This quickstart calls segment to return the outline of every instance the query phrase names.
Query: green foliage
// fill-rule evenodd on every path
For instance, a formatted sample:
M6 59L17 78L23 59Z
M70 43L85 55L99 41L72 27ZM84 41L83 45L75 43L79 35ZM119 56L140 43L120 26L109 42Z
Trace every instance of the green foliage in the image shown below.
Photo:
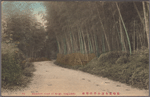
M129 54L126 52L117 51L114 51L110 52L101 54L99 58L98 59L99 61L103 63L104 62L108 62L112 64L114 64L120 56L126 56L124 55L128 56Z
M32 75L33 77L33 73L35 70L36 69L32 67L34 67L33 64L27 67L23 70L23 75L31 77ZM31 64L31 63L30 62L30 64Z
M122 56L118 58L116 62L118 64L123 64L129 62L128 57L126 56Z
M23 53L19 50L12 44L6 44L2 42L2 80L1 78L2 84L2 88L11 89L15 89L16 85L17 86L25 87L31 80L30 78L33 74L33 71L35 71L33 64L30 63L26 61L22 61L26 59Z
M147 69L143 69L142 67L138 67L140 68L137 68L131 77L130 82L130 84L137 86L141 87L139 88L144 88L148 89L149 87L149 72L148 74L149 70Z
M3 25L6 21L7 27L3 26L5 35L6 35L5 40L9 41L11 43L15 44L17 48L23 52L26 57L34 57L39 56L43 56L45 55L41 55L42 49L44 49L44 47L46 40L46 35L45 30L41 23L37 21L37 19L30 8L30 3L24 3L18 2L20 3L14 2L5 2L3 6L3 15L4 13L3 20ZM5 42L7 41L2 41ZM5 15L5 19L4 17ZM6 7L7 6L9 7Z
M147 58L146 53L142 55L140 55L136 53L128 57L129 53L115 52L109 52L105 54L100 56L97 64L100 64L95 67L96 69L92 72L99 72L98 76L99 75L104 76L114 80L116 80L121 82L126 83L139 88L143 88L148 89L148 84L149 76L148 78L149 70L149 65L148 60L149 62L148 56ZM102 70L103 66L105 69L106 70ZM89 64L92 65L94 64ZM139 51L141 51L140 49Z
M31 77L33 76L33 72L35 71L34 65L31 62L25 61L25 58L23 54L19 51L14 50L16 51L3 54L2 55L2 88L11 89L11 86L13 90L16 87L14 86L19 86L23 87L27 86L27 85L31 80L30 76Z
M87 54L77 53L73 53L71 54L65 54L67 55L61 54L57 54L57 60L55 60L59 63L66 65L85 65L86 64L94 58L97 56L94 54Z
M22 69L20 64L22 60L18 55L18 54L14 52L15 53L6 54L2 54L2 84L3 86L8 85L18 85L20 84L20 80L22 75Z
M148 49L144 49L146 50L139 50L134 53L135 54L130 55L129 53L120 51L114 51L102 54L101 54L99 58L94 58L89 62L85 65L83 66L79 66L81 65L74 67L76 66L71 66L61 65L56 62L56 64L57 64L64 67L68 68L77 69L86 72L96 75L106 77L113 80L120 81L120 82L128 84L132 86L140 88L149 89L149 60L147 54L148 56Z

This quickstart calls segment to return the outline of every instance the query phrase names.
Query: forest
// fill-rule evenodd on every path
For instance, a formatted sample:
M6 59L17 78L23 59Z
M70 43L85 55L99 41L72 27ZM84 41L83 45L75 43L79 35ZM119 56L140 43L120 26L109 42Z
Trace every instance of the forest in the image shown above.
M56 38L58 46L59 53L67 54L70 53L79 51L83 53L94 53L98 55L104 52L113 51L122 51L128 51L131 53L130 54L137 49L138 49L143 46L148 47L149 34L148 31L148 3L136 2L92 2L88 1L90 2L52 2L51 6L47 5L50 11L49 10L49 15L47 20L51 21L49 25L48 30L49 30L55 34L52 35L56 35Z
M45 23L46 27L44 27L41 23L37 21L30 8L30 4L24 5L23 6L21 2L19 7L11 2L6 3L4 8L2 10L2 38L2 47L4 47L2 50L2 57L3 59L7 52L4 46L6 44L12 45L12 48L16 48L23 58L19 62L18 64L24 64L23 60L37 61L46 60L51 60L55 59L57 64L64 67L70 68L77 69L90 73L107 77L111 79L123 82L137 87L142 88L148 89L149 79L149 38L149 2L147 1L136 2L130 1L131 2L99 1L43 1L42 4L46 9L46 14L41 13L38 13L42 15L42 19L47 22ZM5 60L2 59L2 66L2 70L7 69ZM3 71L4 76L2 80L7 82L6 79L7 72ZM93 68L98 68L94 71ZM21 10L22 7L25 10ZM17 64L18 68L23 68L19 67ZM6 48L9 49L8 46Z

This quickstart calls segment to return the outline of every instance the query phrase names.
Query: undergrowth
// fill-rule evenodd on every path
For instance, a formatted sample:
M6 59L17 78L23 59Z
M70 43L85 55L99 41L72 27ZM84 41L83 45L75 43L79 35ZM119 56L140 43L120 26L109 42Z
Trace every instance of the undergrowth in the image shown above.
M14 88L19 86L22 87L28 86L27 85L31 80L32 75L33 77L33 73L35 70L34 65L30 62L24 61L24 62L22 61L26 59L25 58L23 54L18 50L14 50L13 52L5 53L3 54L2 52L2 80L1 78L2 84L2 88L7 89L16 89Z
M73 69L77 69L86 72L96 75L106 77L113 80L123 82L121 83L125 83L134 87L136 87L140 89L149 89L149 50L147 49L140 49L142 50L137 50L131 55L127 52L118 51L114 51L102 54L98 58L96 57L94 58L89 62L85 65L74 65L62 64L57 61L54 63L56 64L63 67Z

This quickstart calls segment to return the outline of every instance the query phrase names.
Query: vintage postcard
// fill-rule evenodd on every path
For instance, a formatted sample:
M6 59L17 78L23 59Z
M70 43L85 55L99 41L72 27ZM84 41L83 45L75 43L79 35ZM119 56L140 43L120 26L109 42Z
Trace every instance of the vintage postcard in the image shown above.
M144 1L139 1L1 1L1 68L1 95L4 96L149 96L149 1Z

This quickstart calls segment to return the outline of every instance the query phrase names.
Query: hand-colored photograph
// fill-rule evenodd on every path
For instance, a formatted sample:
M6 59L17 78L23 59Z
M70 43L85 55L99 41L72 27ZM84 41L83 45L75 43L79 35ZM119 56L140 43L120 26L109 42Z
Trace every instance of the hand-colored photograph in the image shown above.
M139 1L1 1L1 74L1 96L149 96L149 1L144 1Z

